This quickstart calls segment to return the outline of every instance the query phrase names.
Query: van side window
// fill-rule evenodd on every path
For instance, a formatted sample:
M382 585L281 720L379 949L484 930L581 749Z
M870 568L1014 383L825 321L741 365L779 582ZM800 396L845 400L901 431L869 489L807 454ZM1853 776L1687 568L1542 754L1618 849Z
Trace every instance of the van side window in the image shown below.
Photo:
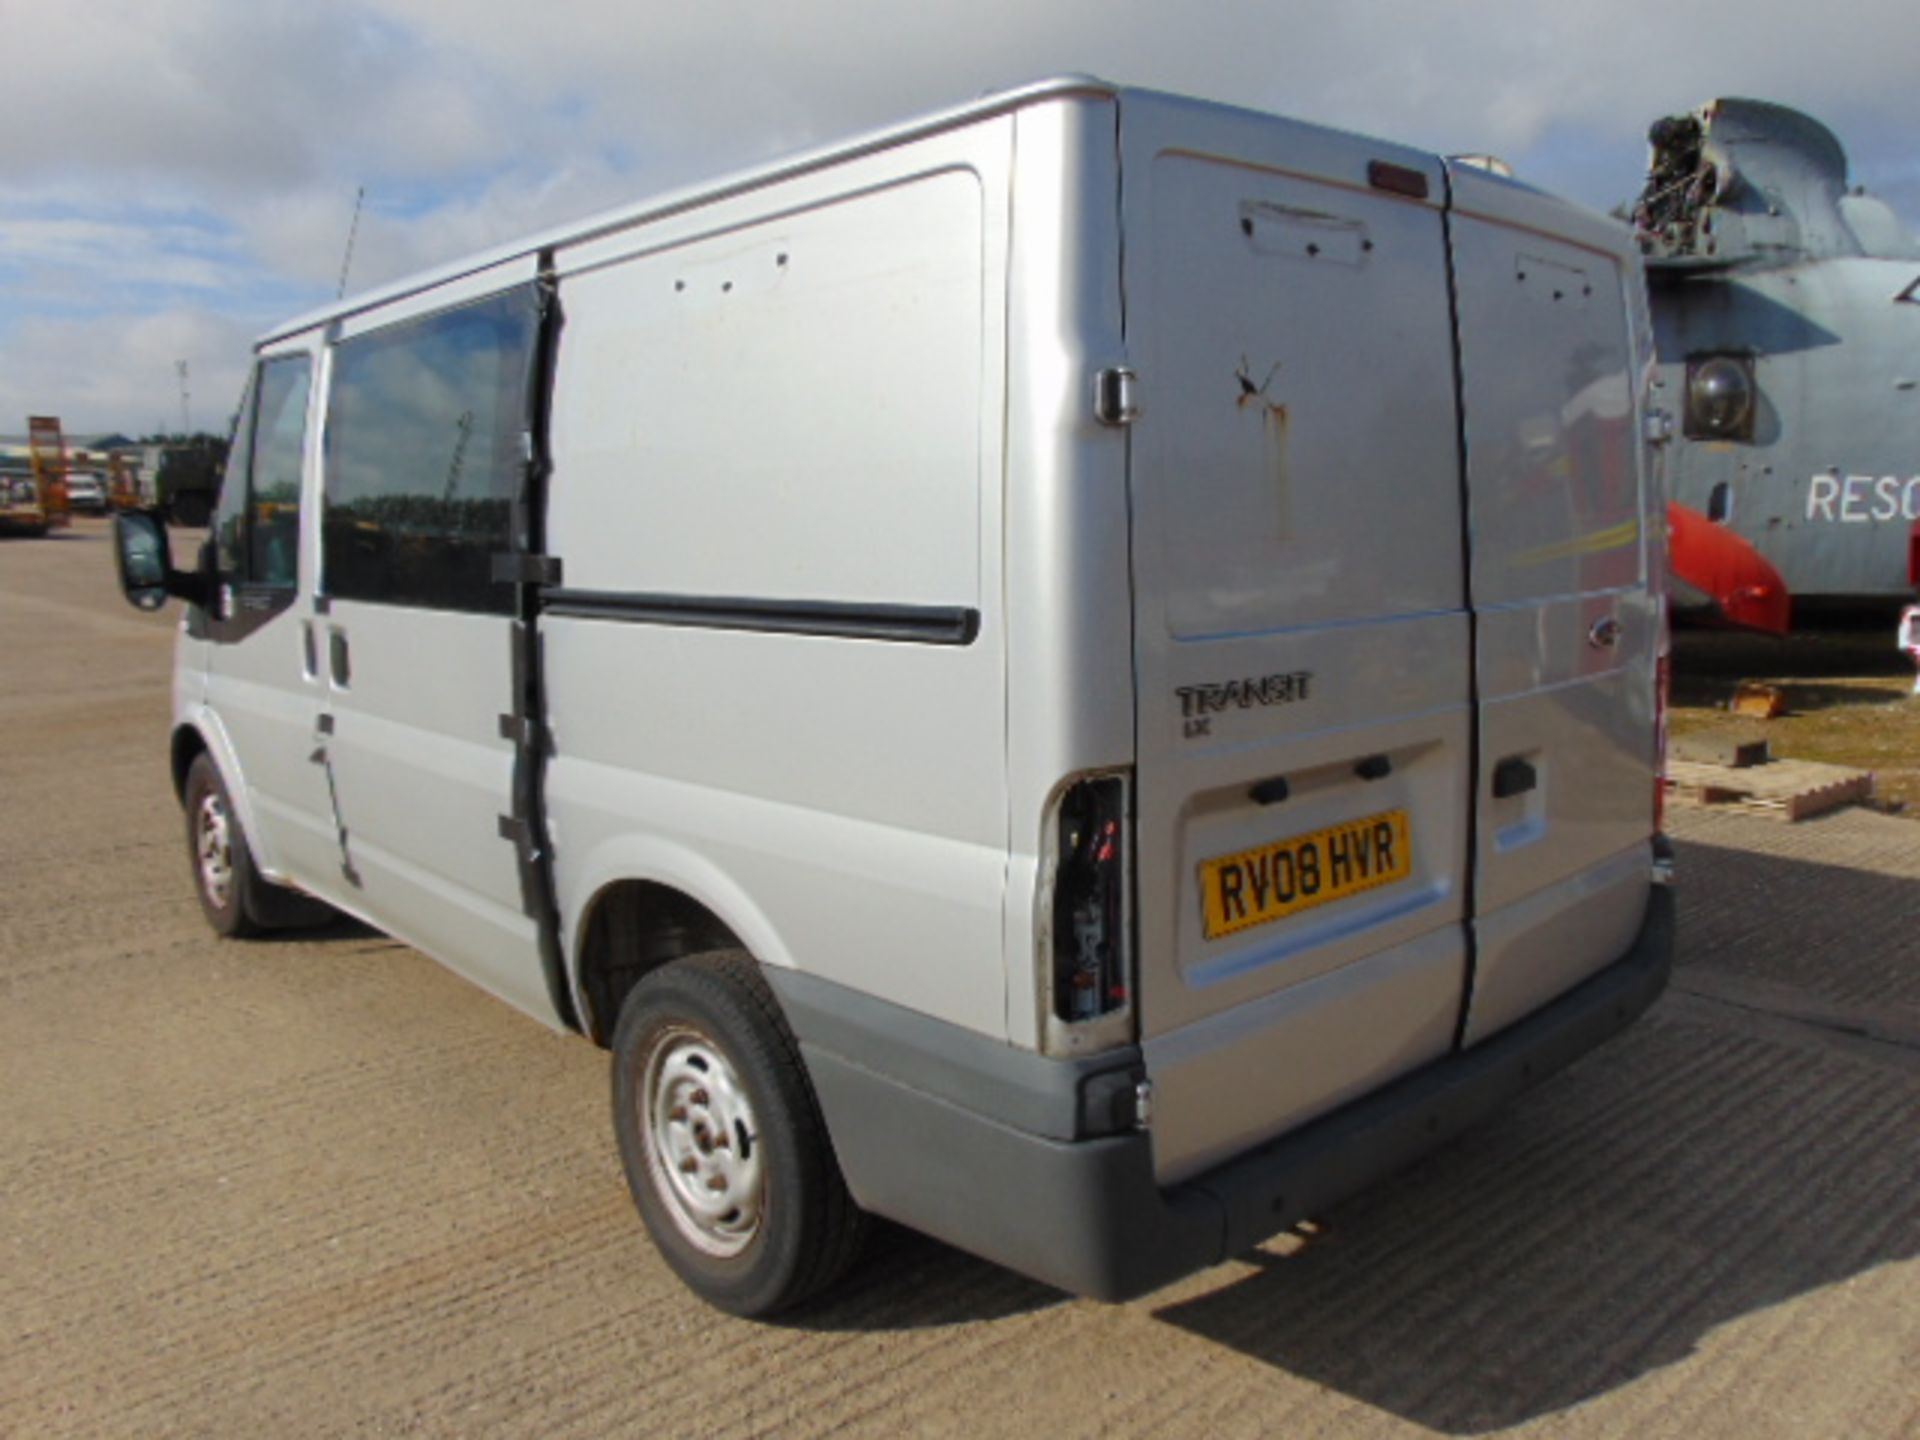
M538 312L535 292L529 287L345 340L336 347L329 409L323 538L323 588L330 596L428 608L511 614L514 588L491 578L492 556L508 550L510 511L525 461L521 438L527 426L529 383Z
M241 584L292 590L297 583L299 522L302 463L307 421L311 360L305 354L273 358L260 366L242 401L214 520L218 572Z

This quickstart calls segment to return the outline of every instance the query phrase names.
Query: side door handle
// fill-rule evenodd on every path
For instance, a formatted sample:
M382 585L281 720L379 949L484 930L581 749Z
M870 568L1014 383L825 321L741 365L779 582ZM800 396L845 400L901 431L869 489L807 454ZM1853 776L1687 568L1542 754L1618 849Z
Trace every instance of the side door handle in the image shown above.
M345 690L350 686L351 670L348 640L344 630L337 626L329 628L329 670L331 682L334 688Z

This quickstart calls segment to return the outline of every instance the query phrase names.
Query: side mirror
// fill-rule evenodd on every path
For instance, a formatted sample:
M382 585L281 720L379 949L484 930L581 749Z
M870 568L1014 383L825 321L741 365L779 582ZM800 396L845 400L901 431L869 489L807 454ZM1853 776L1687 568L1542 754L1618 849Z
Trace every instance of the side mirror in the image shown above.
M204 576L173 570L164 526L156 512L141 510L122 510L115 515L114 534L118 578L124 595L136 608L149 611L159 609L170 595L195 604L203 604L207 588Z

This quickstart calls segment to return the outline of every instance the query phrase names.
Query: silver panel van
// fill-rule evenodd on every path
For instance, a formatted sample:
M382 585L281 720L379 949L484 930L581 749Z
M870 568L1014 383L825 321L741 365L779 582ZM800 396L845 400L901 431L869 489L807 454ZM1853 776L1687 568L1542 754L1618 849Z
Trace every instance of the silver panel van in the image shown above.
M344 911L407 941L542 1021L611 1049L615 1132L638 1207L664 1256L701 1296L744 1315L795 1305L837 1278L876 1213L1078 1294L1126 1298L1243 1250L1392 1170L1627 1025L1664 986L1675 938L1658 804L1664 619L1642 276L1626 230L1519 184L1399 146L1222 106L1069 78L540 236L294 320L261 339L207 546L193 571L170 570L157 518L122 518L121 577L136 604L183 598L170 755L203 908L227 936Z

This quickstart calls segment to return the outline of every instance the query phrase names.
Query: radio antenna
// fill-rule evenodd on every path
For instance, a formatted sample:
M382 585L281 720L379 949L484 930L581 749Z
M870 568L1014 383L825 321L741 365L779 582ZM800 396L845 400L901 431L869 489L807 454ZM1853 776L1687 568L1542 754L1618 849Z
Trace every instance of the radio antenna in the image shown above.
M336 298L343 298L357 235L357 231L364 199L365 187L361 186L357 188L353 214L345 249Z

